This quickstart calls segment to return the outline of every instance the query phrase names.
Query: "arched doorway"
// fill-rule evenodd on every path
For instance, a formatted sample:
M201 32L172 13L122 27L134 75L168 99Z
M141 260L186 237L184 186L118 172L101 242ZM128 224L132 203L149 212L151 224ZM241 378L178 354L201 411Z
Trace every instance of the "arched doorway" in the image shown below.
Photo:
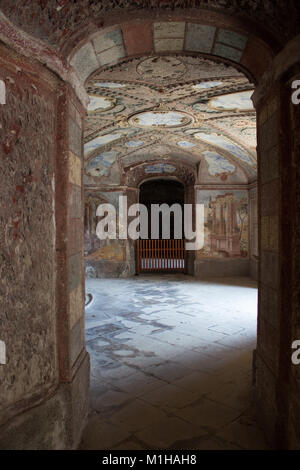
M137 242L137 272L186 272L186 257L184 237L184 212L185 190L183 184L175 180L169 179L152 179L141 184L139 188L139 203L145 205L148 215L148 230L146 241L141 238ZM162 204L165 209L163 213L159 208Z

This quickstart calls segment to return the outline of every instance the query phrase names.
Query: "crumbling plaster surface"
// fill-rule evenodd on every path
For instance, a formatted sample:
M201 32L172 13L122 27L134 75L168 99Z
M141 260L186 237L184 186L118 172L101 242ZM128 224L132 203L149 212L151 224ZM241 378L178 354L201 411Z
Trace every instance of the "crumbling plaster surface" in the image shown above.
M203 15L216 14L226 14L240 18L240 23L250 23L254 20L258 22L257 29L266 29L274 36L285 38L292 36L297 26L297 2L293 0L274 0L270 2L263 0L247 0L241 3L237 0L226 2L219 0L118 0L111 1L105 0L100 2L95 0L81 0L73 3L67 0L54 0L46 1L32 0L28 1L18 0L12 3L11 0L2 0L1 7L10 20L29 33L38 38L48 42L58 48L68 39L74 35L80 29L89 27L90 29L98 23L108 22L106 17L125 15L140 14L144 11L169 15L175 9L178 15L182 14L183 9L189 12L191 16L201 9ZM289 23L289 28L285 27Z
M0 46L0 77L6 84L6 104L1 105L0 122L0 137L1 143L0 156L1 211L0 224L1 232L0 294L3 304L1 308L1 340L5 341L7 352L7 364L0 367L1 396L0 407L0 423L10 416L12 406L14 412L30 404L31 400L48 393L57 381L56 325L55 318L55 293L56 267L54 204L54 183L56 140L56 127L55 118L57 110L56 95L57 82L44 70L31 64L26 64L9 52L5 47Z
M1 45L0 50L0 79L5 83L5 98L0 106L0 171L1 201L0 224L1 231L0 296L2 302L0 320L0 339L6 343L6 363L0 365L0 449L63 449L76 447L78 443L87 412L87 397L89 385L89 358L85 351L84 340L80 343L78 336L68 329L78 314L83 323L83 295L80 308L80 294L75 305L70 301L65 289L73 286L75 276L81 283L83 279L80 272L71 273L69 267L73 265L66 262L78 247L82 250L80 230L75 233L72 217L78 208L80 222L82 194L80 185L75 201L71 190L72 182L81 183L82 169L80 160L74 167L75 155L68 151L69 147L80 154L82 149L82 136L80 128L72 127L73 132L69 132L69 121L64 118L73 109L69 100L71 90L47 69ZM68 223L72 237L65 236ZM83 262L80 250L78 258ZM62 185L64 189L65 200L62 194ZM84 328L81 332L84 339Z
M54 393L49 395L42 403L37 403L32 407L16 416L2 427L0 429L0 449L7 450L58 450L73 449L77 448L86 421L82 418L87 416L88 410L88 402L87 398L89 392L90 372L89 359L87 354L84 360L81 364L73 381L69 384L61 384Z

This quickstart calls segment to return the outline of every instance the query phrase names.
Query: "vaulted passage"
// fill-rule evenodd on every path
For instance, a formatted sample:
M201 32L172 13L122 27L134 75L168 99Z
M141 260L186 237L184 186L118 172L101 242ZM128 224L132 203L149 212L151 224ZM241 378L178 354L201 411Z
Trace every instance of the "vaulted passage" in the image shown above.
M87 292L93 295L93 299L86 309L86 330L87 346L91 360L90 418L80 448L85 449L194 449L266 449L267 445L253 415L252 354L256 344L257 294L256 283L246 278L201 281L189 276L179 275L158 275L152 274L124 280L91 279L87 280Z

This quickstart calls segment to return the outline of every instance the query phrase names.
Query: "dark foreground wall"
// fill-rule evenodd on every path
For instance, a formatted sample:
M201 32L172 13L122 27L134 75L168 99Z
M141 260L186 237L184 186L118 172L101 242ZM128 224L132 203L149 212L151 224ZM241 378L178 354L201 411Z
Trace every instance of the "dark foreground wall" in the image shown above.
M0 104L0 168L1 202L0 225L1 248L0 279L0 295L2 302L0 313L0 339L5 342L7 354L6 364L0 365L0 449L71 448L77 444L87 411L87 398L89 378L89 362L84 343L83 309L82 230L78 230L75 238L70 236L76 222L82 218L81 161L81 123L80 108L68 87L43 67L0 45L0 78L6 85L6 104Z

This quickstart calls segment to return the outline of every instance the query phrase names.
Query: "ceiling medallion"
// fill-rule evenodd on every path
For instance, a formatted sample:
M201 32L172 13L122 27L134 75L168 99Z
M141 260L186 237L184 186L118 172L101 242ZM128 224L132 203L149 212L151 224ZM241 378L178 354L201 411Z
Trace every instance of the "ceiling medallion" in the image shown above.
M116 100L113 98L105 96L102 96L94 94L89 94L90 101L88 105L88 112L89 114L100 113L112 110L116 105Z
M128 121L131 126L146 128L168 129L169 128L180 128L184 127L188 125L193 125L195 120L193 116L185 112L169 109L162 104L151 110L137 113L129 117Z
M146 128L158 128L162 129L175 128L179 128L184 127L193 123L193 118L189 115L180 111L172 111L155 110L151 111L141 112L134 115L129 118L129 123L133 126L141 127Z
M179 59L171 56L155 56L143 60L138 64L136 69L138 74L144 79L142 80L158 83L162 83L179 79L186 73L186 67L184 63Z

